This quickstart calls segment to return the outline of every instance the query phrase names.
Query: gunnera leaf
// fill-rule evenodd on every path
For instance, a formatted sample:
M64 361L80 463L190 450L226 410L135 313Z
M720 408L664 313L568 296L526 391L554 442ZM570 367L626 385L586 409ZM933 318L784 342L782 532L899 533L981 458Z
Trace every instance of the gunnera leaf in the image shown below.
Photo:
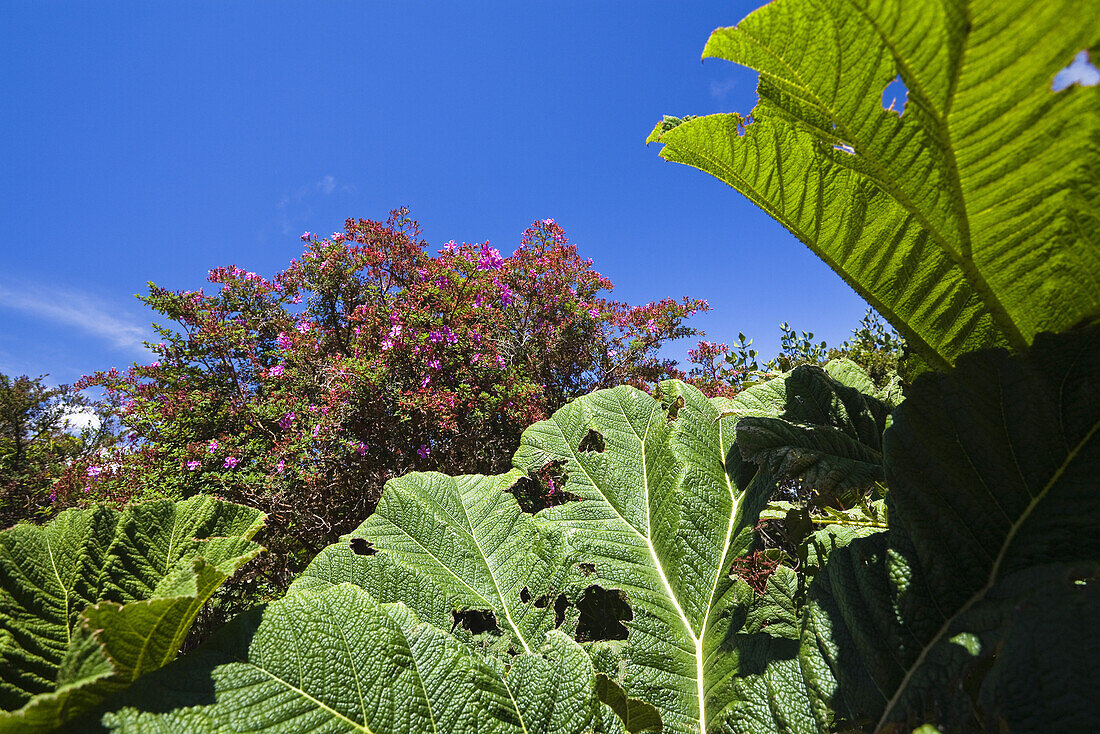
M883 481L882 458L882 435L888 423L890 409L877 398L842 384L820 367L804 365L794 369L781 384L786 394L779 417L750 416L742 418L736 425L737 445L744 460L762 464L779 480L799 480L803 486L828 497L863 490Z
M732 61L759 71L759 101L748 118L735 113L658 123L646 141L662 143L662 158L691 165L718 177L770 214L832 268L896 328L924 363L939 370L950 366L964 353L998 345L1022 352L1039 331L1061 331L1100 316L1100 90L1097 86L1052 91L1052 78L1082 50L1100 46L1100 4L1095 0L874 0L774 0L732 27L715 30L702 55ZM903 110L882 108L882 90L899 76L909 93Z
M0 689L0 731L49 731L97 705L107 696L173 659L203 603L221 583L262 549L250 539L262 525L262 513L203 496L176 503L166 500L132 506L122 513L103 507L67 510L45 526L21 524L0 533Z
M375 513L351 534L351 538L363 538L379 551L373 558L383 557L401 567L405 579L391 585L379 598L403 602L422 618L438 620L441 605L446 614L477 612L490 614L498 632L504 637L501 647L529 653L535 651L557 621L553 604L534 604L539 597L552 597L566 590L579 573L567 564L560 538L522 511L514 495L506 491L526 475L516 470L500 476L475 475L452 477L437 473L414 473L388 481Z
M734 418L732 408L724 418L717 407L695 388L675 381L660 385L660 401L633 387L623 386L578 398L524 432L514 463L526 474L558 461L567 478L564 490L578 499L537 513L536 522L564 537L572 563L587 563L593 571L586 581L624 592L634 618L623 622L630 632L620 648L619 681L627 697L652 703L660 713L665 732L701 732L722 726L721 712L732 695L738 660L725 649L738 601L730 571L734 559L750 549L756 519L773 484L770 477L754 472L743 485L734 481L743 466L732 447ZM602 452L578 450L590 431L599 432L605 446Z
M597 697L591 663L581 648L562 633L550 631L533 653L514 657L509 666L494 658L484 658L452 636L418 620L404 605L382 605L357 585L344 584L290 592L285 598L236 618L194 652L154 674L113 702L112 709L102 716L102 724L112 731L131 732L163 731L230 732L248 731L311 732L368 732L376 734L494 732L577 734L588 731L618 732Z
M1016 358L999 349L964 356L952 373L922 375L895 414L884 444L890 529L834 549L809 586L799 654L807 684L791 686L781 660L761 674L778 697L809 695L812 710L833 713L864 731L908 731L927 724L944 731L984 730L1022 732L1088 730L1099 717L1094 659L1099 639L1093 623L1100 615L1100 600L1095 590L1100 564L1100 328L1055 335L1039 334L1028 354ZM742 731L827 731L827 725L798 729L777 716L767 728L758 720Z

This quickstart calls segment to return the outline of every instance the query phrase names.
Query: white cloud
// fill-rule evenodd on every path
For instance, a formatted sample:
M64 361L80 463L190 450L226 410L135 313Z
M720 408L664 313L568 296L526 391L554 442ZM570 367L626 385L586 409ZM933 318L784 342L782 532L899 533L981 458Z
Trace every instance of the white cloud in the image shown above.
M70 408L66 412L62 419L65 426L66 431L73 434L79 434L86 429L97 430L100 428L101 420L91 408Z
M117 348L144 352L142 342L149 334L146 327L136 322L109 305L87 294L41 286L24 286L16 288L0 283L0 308L19 310L33 317L72 327L107 341Z

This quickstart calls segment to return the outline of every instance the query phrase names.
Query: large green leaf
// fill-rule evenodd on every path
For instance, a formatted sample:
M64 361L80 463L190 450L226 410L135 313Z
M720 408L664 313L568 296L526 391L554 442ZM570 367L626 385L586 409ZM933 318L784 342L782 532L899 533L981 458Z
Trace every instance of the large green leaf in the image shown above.
M97 704L107 695L173 660L200 608L218 586L262 549L249 539L261 528L263 517L260 512L201 496L177 503L166 500L133 506L122 513L102 507L67 510L45 527L22 524L0 533L0 675L0 731L50 730Z
M372 734L406 734L412 732L499 732L569 734L605 730L617 720L597 699L592 664L579 646L560 633L551 631L533 653L514 657L507 668L496 658L484 658L448 634L421 622L402 605L382 606L360 587L344 584L291 592L282 600L240 616L195 652L145 679L140 689L132 689L101 719L109 729L127 732L169 731L204 732L274 731L285 732L366 732Z
M1091 730L1100 714L1095 693L1096 618L1100 618L1100 484L1100 328L1054 336L1039 334L1028 356L1013 358L1001 349L965 356L950 375L928 374L914 384L884 440L890 529L834 550L810 586L800 651L776 660L762 676L786 696L809 695L813 710L831 711L868 730L906 730L928 723L944 731L981 730L1024 732ZM770 729L757 724L745 731L825 731L825 727L794 728L778 714ZM795 659L806 673L806 686L783 672Z
M778 480L797 479L806 487L825 495L834 496L853 490L863 490L883 481L882 458L882 435L887 425L890 410L878 399L840 383L818 366L802 365L793 370L783 382L785 397L782 413L778 417L752 416L742 418L736 425L736 445L745 460L765 465Z
M389 481L376 511L351 537L365 539L416 578L385 589L377 579L365 587L387 600L402 601L423 618L438 618L440 601L447 612L490 611L496 625L518 651L533 652L556 623L553 605L533 603L535 599L564 592L573 573L564 560L562 543L521 510L515 497L506 491L524 476L518 470L499 476L478 475L451 477L436 473L415 473Z
M622 650L621 679L627 695L656 704L668 732L704 732L720 724L720 713L731 695L736 659L724 653L737 598L730 570L733 560L750 548L756 519L772 483L768 476L753 477L741 486L731 478L740 475L739 457L731 451L734 417L722 417L717 407L692 386L671 382L661 384L661 401L627 386L592 393L563 407L548 420L531 426L523 435L514 463L527 473L558 462L567 478L564 489L576 500L539 512L538 522L565 535L572 560L591 564L590 582L625 591L634 616Z
M724 58L760 71L759 102L749 118L730 113L658 124L648 140L663 143L662 158L695 166L728 183L784 225L890 321L929 365L944 368L968 351L999 345L1022 351L1039 331L1061 331L1100 313L1100 87L1051 90L1052 77L1082 49L1100 47L1100 1L1090 0L774 0L733 27L714 31L703 56ZM899 75L909 91L904 114L882 108L881 93Z

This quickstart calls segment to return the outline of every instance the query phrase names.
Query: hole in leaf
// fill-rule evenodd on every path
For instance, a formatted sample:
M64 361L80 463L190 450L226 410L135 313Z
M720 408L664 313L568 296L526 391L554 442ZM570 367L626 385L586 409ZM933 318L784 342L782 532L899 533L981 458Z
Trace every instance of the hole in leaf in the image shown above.
M1096 86L1100 81L1100 70L1091 62L1088 50L1082 50L1076 56L1072 62L1056 74L1052 82L1051 91L1059 92L1074 84L1084 87L1089 86Z
M904 109L907 102L908 91L900 76L896 76L885 88L882 94L882 105L884 110L894 112L900 116L904 114Z
M591 452L602 453L606 450L606 445L602 434L593 429L590 429L580 443L578 447L578 452Z
M455 611L451 613L454 621L451 629L452 633L459 625L475 636L486 632L501 633L494 614L491 610L472 610Z
M572 493L564 491L569 475L563 471L565 461L554 461L545 465L540 469L522 478L506 491L514 495L523 511L533 514L550 507L558 506L570 501L579 501L583 499Z
M377 553L377 549L372 546L370 542L362 538L350 538L350 549L357 555L365 555L369 556Z
M596 567L594 563L580 563L576 565L580 571L586 576L594 575L596 571Z
M559 627L564 621L565 617L565 613L569 605L568 600L564 594L559 594L554 598L555 628ZM540 609L547 608L550 604L550 594L545 594L534 600L533 606Z
M527 603L531 601L532 597L529 588L525 586L521 590L520 594L520 598L523 603ZM534 606L539 606L537 600Z
M683 396L678 396L667 408L667 422L671 423L678 418L680 410L685 406L685 402Z
M846 144L840 143L842 144L832 145L833 149L843 152L850 155L854 154L854 148Z
M628 603L626 593L616 589L607 590L595 585L587 588L580 596L576 605L580 615L575 639L579 642L602 640L620 640L628 638L628 630L621 622L633 620L633 613Z

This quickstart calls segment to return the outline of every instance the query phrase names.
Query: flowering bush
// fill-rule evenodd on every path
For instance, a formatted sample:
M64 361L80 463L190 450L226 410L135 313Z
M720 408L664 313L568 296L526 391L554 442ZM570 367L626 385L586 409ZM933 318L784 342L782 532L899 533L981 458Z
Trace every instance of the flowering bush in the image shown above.
M101 386L121 404L122 420L137 442L93 481L99 496L121 499L120 492L186 497L203 491L259 508L269 514L267 544L297 564L358 523L372 510L386 479L416 470L493 473L507 468L524 427L545 418L568 400L598 388L625 383L641 387L684 374L655 355L664 341L697 334L683 321L708 305L688 298L633 307L601 297L613 285L580 256L553 219L536 222L524 232L519 247L507 258L488 244L448 243L431 256L405 209L393 212L388 222L348 219L344 231L320 238L305 232L303 255L271 279L231 266L210 271L214 291L170 291L151 284L146 304L178 326L156 326L164 341L153 346L156 362L86 376L80 386Z

